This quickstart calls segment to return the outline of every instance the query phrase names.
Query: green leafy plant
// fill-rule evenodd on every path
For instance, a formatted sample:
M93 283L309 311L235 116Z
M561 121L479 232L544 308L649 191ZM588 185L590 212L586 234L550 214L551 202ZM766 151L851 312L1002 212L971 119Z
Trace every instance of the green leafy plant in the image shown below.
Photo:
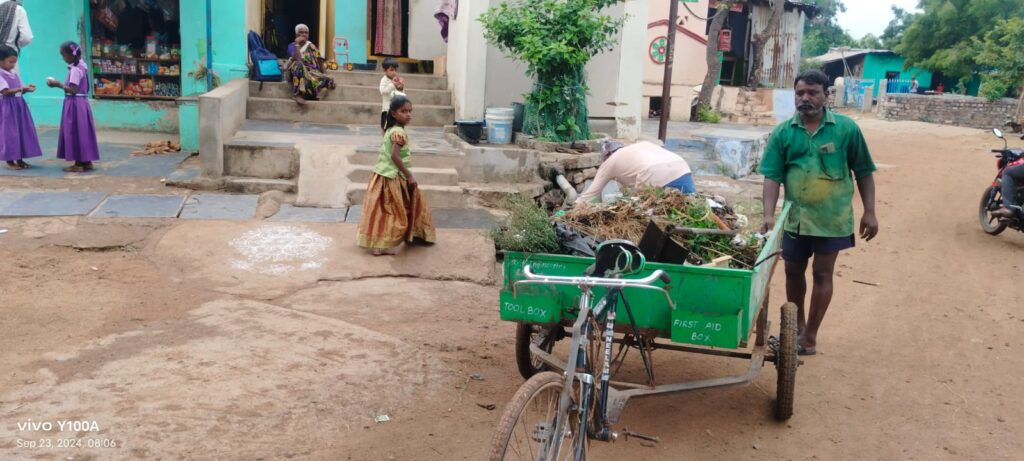
M707 106L701 106L698 111L698 121L704 123L720 123L722 118L721 113Z
M197 62L197 66L195 70L188 72L187 76L192 78L198 82L205 82L209 71L205 64ZM212 82L213 88L208 89L211 90L220 86L222 82L219 74L215 70L212 73Z
M590 138L586 100L587 89L584 67L594 55L612 48L624 21L601 14L601 10L621 0L510 0L488 10L480 17L486 40L510 57L527 65L527 72L534 80L533 91L526 96L525 131L540 138L562 141L584 140Z
M505 200L500 206L510 214L504 226L491 230L490 236L498 250L530 252L555 252L559 247L557 238L549 215L531 199L520 195L515 195Z
M1005 97L1011 89L1017 89L1024 85L1024 56L1022 52L1024 48L1024 19L1016 17L997 21L996 25L981 38L974 37L975 59L982 67L982 79L981 94L991 101Z

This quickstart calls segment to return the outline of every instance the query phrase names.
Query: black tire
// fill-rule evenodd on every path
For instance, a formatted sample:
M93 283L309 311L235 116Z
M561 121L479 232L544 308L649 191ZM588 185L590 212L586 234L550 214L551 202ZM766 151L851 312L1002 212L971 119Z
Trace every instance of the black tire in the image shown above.
M553 372L543 372L535 375L526 381L515 394L503 413L491 442L487 460L495 461L527 459L532 460L547 459L539 455L548 438L552 436L554 419L559 410L559 400L564 384L564 378L561 374ZM571 422L570 431L572 437L562 442L561 453L550 460L572 459L571 448L580 436L586 437L586 430L579 431L578 413L570 408L570 414L561 416Z
M797 306L792 303L785 303L781 309L781 316L779 342L779 348L776 354L775 364L777 369L777 395L775 405L775 418L780 421L786 421L793 415L795 388L795 378L798 364L797 345Z
M1001 191L994 186L990 186L985 191L981 199L979 210L979 220L983 231L990 235L998 235L1006 229L1007 223L994 218L991 214L993 203L1001 203Z
M561 326L545 327L533 324L517 323L515 346L517 367L523 378L528 379L538 373L551 370L550 366L536 358L530 353L530 345L534 340L538 341L542 350L550 353L561 332Z

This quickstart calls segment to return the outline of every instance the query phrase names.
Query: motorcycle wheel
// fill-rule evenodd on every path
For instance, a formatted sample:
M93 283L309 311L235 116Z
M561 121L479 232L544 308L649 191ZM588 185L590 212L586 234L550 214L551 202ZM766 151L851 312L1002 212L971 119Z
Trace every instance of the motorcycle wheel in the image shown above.
M979 210L979 220L983 231L990 235L997 235L1004 231L1008 224L991 215L992 208L999 208L993 205L1001 203L1000 197L1001 191L993 186L989 186L985 191L981 199Z

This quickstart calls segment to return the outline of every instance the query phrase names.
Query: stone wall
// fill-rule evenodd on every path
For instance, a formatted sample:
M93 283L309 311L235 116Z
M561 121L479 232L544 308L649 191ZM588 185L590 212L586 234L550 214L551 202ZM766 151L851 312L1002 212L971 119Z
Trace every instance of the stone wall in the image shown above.
M983 98L952 95L933 96L906 94L888 94L881 99L879 111L881 117L887 120L897 120L920 121L985 129L1005 126L1007 122L1015 119L1017 101L1007 98L991 102Z

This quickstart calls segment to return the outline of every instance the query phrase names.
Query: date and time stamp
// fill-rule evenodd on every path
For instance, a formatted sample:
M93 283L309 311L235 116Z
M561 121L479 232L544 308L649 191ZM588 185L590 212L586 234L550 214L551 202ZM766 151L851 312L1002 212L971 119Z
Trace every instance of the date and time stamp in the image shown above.
M23 421L18 421L16 425L17 436L14 442L14 448L28 450L101 449L115 449L124 447L124 441L111 437L101 430L99 422L92 420L53 420L35 421L30 419Z

